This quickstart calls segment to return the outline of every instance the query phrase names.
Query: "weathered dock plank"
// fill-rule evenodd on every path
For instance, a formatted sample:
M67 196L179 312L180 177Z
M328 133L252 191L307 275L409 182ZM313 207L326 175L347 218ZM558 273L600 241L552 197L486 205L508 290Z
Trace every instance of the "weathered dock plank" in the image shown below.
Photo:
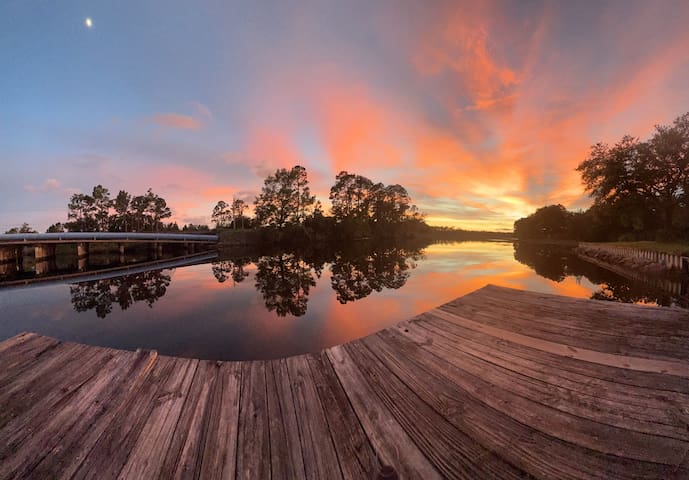
M203 463L203 453L206 441L205 434L208 430L213 399L218 380L219 366L215 362L201 361L198 366L174 433L172 442L165 458L160 478L172 478L177 479L200 478L200 474ZM234 454L231 449L232 444L228 444L225 448L226 454L234 458Z
M269 478L271 465L270 458L270 442L268 408L268 400L266 386L266 361L253 361L242 364L242 393L240 407L238 437L237 468L236 477L242 479Z
M402 478L689 479L689 314L684 310L652 308L574 299L489 286L373 335L314 354L267 361L217 362L159 356L154 352L129 352L69 343L27 332L0 343L0 478L373 478L384 465L392 465Z
M347 479L372 478L380 467L376 454L348 399L346 392L343 388L326 354L322 352L315 355L309 355L308 360L314 380L337 454L343 477Z

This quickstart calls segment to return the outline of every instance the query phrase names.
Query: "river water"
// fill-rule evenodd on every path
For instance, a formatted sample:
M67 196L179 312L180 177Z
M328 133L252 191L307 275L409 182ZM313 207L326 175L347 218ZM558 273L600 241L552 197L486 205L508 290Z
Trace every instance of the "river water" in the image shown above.
M431 245L422 249L392 248L367 249L324 256L289 253L237 256L226 253L211 262L191 266L143 271L112 278L65 283L35 284L25 287L0 287L0 340L27 331L88 344L133 350L139 348L156 349L160 354L220 360L268 359L318 351L374 332L489 284L577 297L662 305L676 304L678 298L648 283L631 281L574 257L567 249L541 246L518 246L504 242L463 242Z

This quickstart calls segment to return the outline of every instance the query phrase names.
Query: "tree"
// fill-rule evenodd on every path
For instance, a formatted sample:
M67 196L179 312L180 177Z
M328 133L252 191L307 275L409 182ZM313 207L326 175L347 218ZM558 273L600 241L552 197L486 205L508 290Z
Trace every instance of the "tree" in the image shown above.
M163 227L162 220L170 217L172 213L165 200L156 194L155 194L150 187L145 195L137 196L133 197L130 204L133 217L133 223L139 231L157 231Z
M115 212L115 214L111 222L114 230L126 232L131 227L131 223L130 216L131 218L130 206L132 197L129 193L123 190L120 190L114 201L113 205Z
M155 194L150 187L144 195L133 196L121 189L114 200L110 198L109 190L101 185L96 185L92 191L92 195L82 194L73 194L68 205L68 221L64 226L70 231L81 231L85 232L96 231L157 231L166 227L161 221L173 215L165 200L165 199Z
M12 227L4 233L9 234L17 234L32 233L36 233L38 232L31 227L30 227L28 223L24 223L19 227Z
M61 233L65 232L65 228L63 224L59 222L54 224L50 225L46 231L46 233Z
M153 230L158 231L162 226L162 220L171 217L172 215L171 209L168 207L165 199L152 192L151 188L149 188L146 197L148 201L148 205L147 212L151 218Z
M566 210L564 206L559 204L542 207L528 217L517 220L514 225L514 231L516 236L521 239L565 239L570 238L572 219L572 214Z
M678 117L671 126L657 126L654 134L648 141L642 142L632 136L625 136L612 147L600 143L593 146L589 155L577 168L581 175L586 190L594 200L594 205L601 209L609 209L625 230L638 236L679 237L686 234L689 230L686 220L689 220L689 114Z
M341 171L336 177L335 184L331 187L329 197L332 204L332 214L336 224L336 230L346 237L367 237L371 235L384 236L411 235L424 229L425 223L416 206L411 203L411 199L406 189L399 184L387 185L380 183L374 183L368 178L345 171Z
M146 214L147 210L147 200L145 196L141 195L133 196L130 203L130 209L132 221L132 231L145 231L147 228Z
M238 220L241 221L241 228L244 229L244 217L243 212L249 207L243 200L234 198L231 207L230 207L232 215L233 222L233 226L236 230Z
M369 179L360 175L351 174L346 171L341 171L336 177L336 182L331 188L329 198L332 204L331 210L336 222L340 222L352 218L361 220L369 218L373 191L373 182Z
M97 231L107 231L109 226L110 218L110 210L113 206L113 202L110 198L109 190L101 185L99 184L93 188L91 197L93 202L92 205L93 216L95 220Z
M257 222L261 225L282 228L290 224L301 224L312 211L316 196L311 196L305 168L300 166L295 166L290 170L278 169L274 175L270 175L265 179L261 194L255 200L255 215Z
M671 126L656 126L656 131L648 143L649 154L649 171L652 175L659 209L662 217L664 230L669 233L675 229L676 224L687 225L683 222L676 222L676 215L680 210L689 208L689 112L677 118Z
M229 219L232 214L228 204L224 201L220 200L216 205L213 210L211 218L213 223L215 223L217 227L225 227L229 223Z
M206 233L210 231L209 227L207 225L203 225L199 224L197 225L190 223L191 224L186 224L182 227L181 231L187 233L185 232L192 233Z
M68 219L71 220L65 224L69 231L77 231L86 232L97 231L98 223L95 217L94 200L91 196L84 194L77 193L73 194L68 205Z
M372 193L372 216L373 222L381 225L399 223L404 221L411 206L411 200L405 188L398 184L386 186L380 183L373 186Z

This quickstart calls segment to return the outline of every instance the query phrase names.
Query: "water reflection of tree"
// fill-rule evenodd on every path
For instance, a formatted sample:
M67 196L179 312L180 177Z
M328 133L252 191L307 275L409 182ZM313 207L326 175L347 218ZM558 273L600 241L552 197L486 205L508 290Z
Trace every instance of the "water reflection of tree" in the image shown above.
M280 316L285 316L289 314L300 317L306 313L310 288L316 285L313 266L296 253L283 253L278 255L261 256L257 262L256 282L255 286L262 295L266 306L269 311L275 311Z
M575 255L572 249L560 246L541 245L519 242L514 245L514 256L516 260L532 268L537 274L558 282L563 281L567 276L586 277L591 283L599 285L599 289L592 294L593 299L631 303L654 303L665 306L676 304L685 307L689 307L689 302L686 297L678 297L658 286L654 278L650 276L647 281L632 280L586 261Z
M517 261L530 267L539 275L559 283L563 281L568 274L568 266L570 262L567 257L571 256L571 252L564 247L540 244L532 244L519 242L514 244L514 257Z
M389 248L355 253L351 252L337 252L331 266L331 286L336 293L338 301L343 304L365 298L374 291L381 292L384 288L397 289L404 286L410 274L409 270L415 267L415 262L421 254L420 249L407 249L399 247L391 247Z
M224 283L229 278L231 278L235 284L240 283L248 277L249 273L244 271L244 267L250 263L251 259L247 257L243 257L230 260L223 260L212 263L212 273L219 283Z
M70 286L71 301L77 313L95 309L98 318L104 318L112 312L113 304L118 304L123 311L137 302L144 302L150 307L160 298L164 296L172 278L160 270L155 270L113 278L81 282Z

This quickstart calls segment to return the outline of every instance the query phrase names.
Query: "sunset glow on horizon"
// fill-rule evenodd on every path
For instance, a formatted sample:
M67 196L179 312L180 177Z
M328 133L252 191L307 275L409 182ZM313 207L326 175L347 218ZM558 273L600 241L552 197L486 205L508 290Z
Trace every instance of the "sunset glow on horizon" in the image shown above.
M0 122L0 232L25 222L42 232L53 222L66 221L68 197L102 183L115 196L120 188L141 195L149 187L166 199L178 223L210 224L211 211L218 200L231 201L233 196L252 202L268 173L298 164L306 167L313 194L328 207L328 191L339 171L346 170L380 182L405 186L429 224L476 230L511 230L514 221L547 204L560 203L573 210L590 205L575 169L595 142L617 142L625 133L648 138L655 124L667 124L689 110L689 3L676 1L515 2L247 2L242 4L216 0L197 2L140 2L128 1L95 5L82 1L50 2L37 8L32 2L5 2L0 8L0 56L2 60Z

